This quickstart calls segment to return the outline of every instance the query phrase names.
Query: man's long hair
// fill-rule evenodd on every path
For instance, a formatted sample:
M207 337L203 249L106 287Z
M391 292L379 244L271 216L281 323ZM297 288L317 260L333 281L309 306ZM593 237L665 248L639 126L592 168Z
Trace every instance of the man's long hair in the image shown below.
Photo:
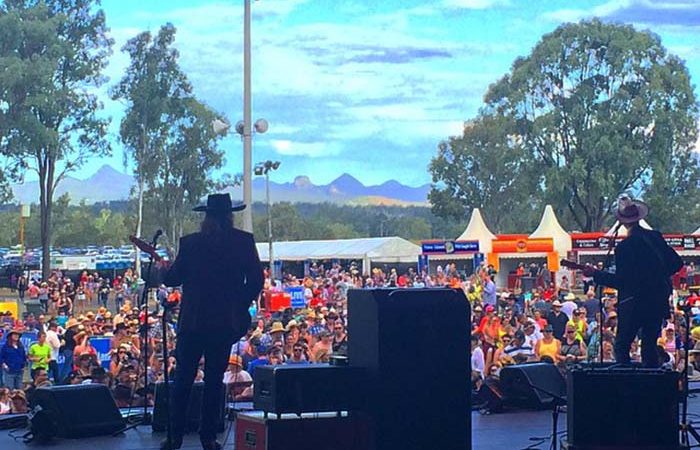
M215 236L222 236L228 233L233 227L233 214L229 211L224 213L206 213L201 225L201 231L203 234Z

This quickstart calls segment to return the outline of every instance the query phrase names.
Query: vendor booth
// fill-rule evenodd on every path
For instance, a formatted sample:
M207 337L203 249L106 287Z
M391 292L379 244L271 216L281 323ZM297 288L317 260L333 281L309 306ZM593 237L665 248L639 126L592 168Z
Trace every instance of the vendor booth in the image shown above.
M485 255L491 252L491 244L496 236L488 229L478 208L474 208L470 220L464 232L454 241L431 240L422 242L422 253L427 262L430 273L434 273L438 265L443 266L454 262L460 272L470 274L474 272L475 267L483 261Z
M559 269L559 255L554 249L554 243L552 238L531 238L527 235L514 235L498 235L496 239L492 241L492 251L487 258L488 263L494 266L498 273L495 282L498 287L507 287L511 290L515 285L515 277L514 272L520 262L524 262L527 266L532 263L541 264L546 262L551 272Z

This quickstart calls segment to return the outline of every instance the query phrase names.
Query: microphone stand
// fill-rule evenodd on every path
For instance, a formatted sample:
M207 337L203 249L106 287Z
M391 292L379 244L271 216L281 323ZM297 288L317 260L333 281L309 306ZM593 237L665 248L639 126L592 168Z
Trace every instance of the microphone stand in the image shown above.
M603 285L598 284L596 288L598 296L598 300L600 316L600 323L598 324L599 342L598 341L599 349L599 361L602 365L604 361L603 344L603 319L604 321L603 313L604 309L603 302ZM619 222L615 228L613 235L608 243L608 248L602 270L605 271L610 267L612 256L612 251L615 247L621 225Z
M560 411L560 407L567 404L567 400L562 396L540 387L533 384L528 380L526 381L530 388L534 389L544 394L552 397L552 434L550 448L553 450L557 450L558 446L557 444L558 424L558 416Z
M151 415L148 411L147 391L148 383L148 320L149 316L148 307L148 300L147 296L152 276L153 256L150 256L147 268L144 285L139 304L144 313L144 317L143 322L140 326L140 332L144 372L143 376L144 382L144 397L143 414L136 422L114 433L113 436L115 436L142 425L149 425L152 421ZM154 235L150 244L154 249L157 245L157 241L163 232L159 229ZM137 251L141 251L139 248Z

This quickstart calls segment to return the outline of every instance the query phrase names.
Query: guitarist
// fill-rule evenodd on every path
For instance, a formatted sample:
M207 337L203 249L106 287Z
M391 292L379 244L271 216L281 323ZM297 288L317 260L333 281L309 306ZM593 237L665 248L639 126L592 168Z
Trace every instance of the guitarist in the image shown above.
M618 207L615 213L617 219L621 225L626 227L629 236L615 247L615 273L598 270L590 266L582 268L584 275L593 277L596 283L615 288L618 292L618 329L614 347L616 362L624 364L630 364L630 347L640 328L642 341L642 362L645 367L656 367L660 365L656 348L656 343L663 320L669 316L669 297L672 292L671 276L679 270L682 264L681 258L665 241L662 235L658 231L643 229L639 222L648 215L649 209L645 203L623 195L618 201Z
M215 440L219 418L218 409L224 394L223 377L228 362L231 346L245 334L252 320L247 309L263 288L263 272L252 234L234 228L232 212L244 210L245 204L233 205L229 194L214 194L208 196L206 206L199 206L193 210L206 213L199 232L181 237L178 256L165 274L163 280L166 286L183 286L179 318L176 351L177 362L172 393L172 400L170 417L173 434L171 449L181 448L189 399L200 359L204 354L205 360L205 384L202 404L200 438L204 450L220 450L222 445ZM167 440L160 447L168 450Z

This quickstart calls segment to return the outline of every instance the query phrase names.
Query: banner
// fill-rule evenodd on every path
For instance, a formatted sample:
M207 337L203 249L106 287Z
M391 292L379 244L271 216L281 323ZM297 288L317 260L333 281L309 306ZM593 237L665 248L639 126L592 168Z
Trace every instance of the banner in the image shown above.
M423 254L466 254L479 252L479 241L423 241L421 244Z
M302 309L306 307L304 295L304 286L297 286L293 287L289 287L284 290L291 295L291 309Z

